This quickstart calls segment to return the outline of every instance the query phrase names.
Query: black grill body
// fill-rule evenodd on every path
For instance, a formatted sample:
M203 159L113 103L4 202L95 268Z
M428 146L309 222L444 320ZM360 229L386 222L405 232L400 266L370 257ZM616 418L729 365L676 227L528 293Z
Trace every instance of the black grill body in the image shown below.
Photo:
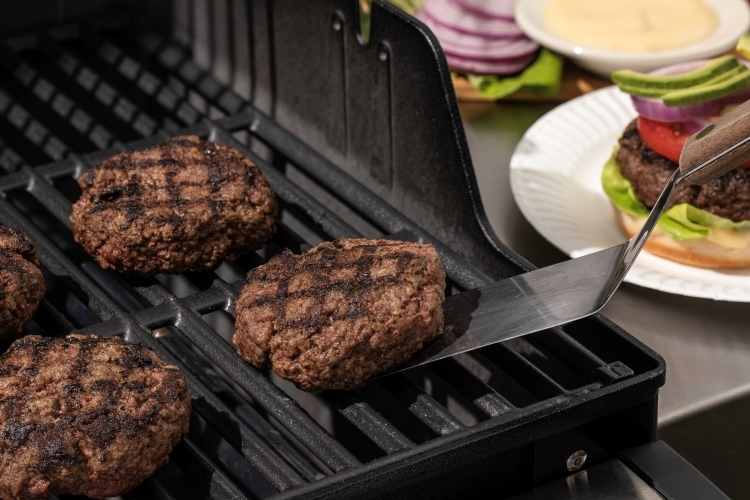
M0 223L20 228L35 241L48 285L46 296L26 333L63 336L72 330L118 336L148 346L185 372L194 408L190 431L157 474L126 496L133 498L452 498L506 497L567 473L566 457L583 448L594 465L623 449L654 440L658 388L664 383L665 365L660 357L600 315L369 382L362 390L307 395L271 373L260 372L238 358L230 341L234 320L234 301L247 271L287 248L299 253L324 240L365 235L434 243L446 269L451 293L526 271L531 266L497 240L484 215L445 60L433 36L420 23L385 3L374 3L368 42L360 34L360 13L356 0L204 0L187 2L55 2L40 14L19 7L0 24L4 34L0 57ZM276 236L265 248L209 273L137 279L102 270L72 239L68 216L80 192L74 179L99 161L120 151L148 147L173 135L189 133L236 147L261 167L279 199L281 212Z

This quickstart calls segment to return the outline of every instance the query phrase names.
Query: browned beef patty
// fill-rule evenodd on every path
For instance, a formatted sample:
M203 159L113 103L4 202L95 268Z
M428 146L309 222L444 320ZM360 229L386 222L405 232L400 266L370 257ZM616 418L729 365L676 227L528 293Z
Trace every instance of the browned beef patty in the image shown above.
M45 292L45 282L40 269L36 251L31 240L17 229L0 226L0 339L11 339L19 337L23 328L32 318Z
M276 199L266 179L256 165L232 147L202 140L195 136L181 136L145 150L124 152L101 162L78 179L83 194L75 204L70 218L75 238L103 268L140 276L148 276L158 273L178 273L190 270L205 271L215 268L225 259L233 260L246 253L259 248L275 234Z
M236 304L236 332L233 339L241 357L259 368L272 368L279 375L307 391L338 389L350 390L362 386L372 375L392 369L406 361L417 351L442 332L445 272L432 245L386 240L352 239L323 243L302 256L286 252L250 271Z
M678 204L687 203L722 217L737 221L750 220L750 169L738 168L702 186L683 183L677 185L668 203L668 207ZM643 141L638 133L636 121L632 121L626 128L619 142L620 148L617 157L623 176L630 181L637 197L643 204L650 208L654 206L660 194L678 165L650 149Z
M71 335L64 338L28 336L13 343L7 352L0 357L0 497L5 500L47 498L50 493L85 495L92 498L101 498L123 494L138 485L168 459L168 454L188 429L191 404L184 377L177 367L165 364L148 348L127 343L119 337Z

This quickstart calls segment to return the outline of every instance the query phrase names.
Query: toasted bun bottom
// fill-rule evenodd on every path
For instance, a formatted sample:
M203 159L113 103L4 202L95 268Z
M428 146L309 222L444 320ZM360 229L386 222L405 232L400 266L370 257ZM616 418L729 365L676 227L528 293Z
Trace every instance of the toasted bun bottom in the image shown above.
M734 249L722 246L706 239L687 241L677 240L656 228L645 244L645 250L655 255L688 265L707 268L741 268L750 267L750 246L739 249ZM621 211L613 205L618 224L623 232L630 238L638 232L644 223L644 219L636 217Z

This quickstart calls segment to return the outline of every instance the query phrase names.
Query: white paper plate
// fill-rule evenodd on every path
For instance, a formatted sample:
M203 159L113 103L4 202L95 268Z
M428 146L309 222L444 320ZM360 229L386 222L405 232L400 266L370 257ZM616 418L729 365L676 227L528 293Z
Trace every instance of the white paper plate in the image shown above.
M613 70L626 69L646 72L668 65L684 61L707 58L724 53L735 46L738 38L747 31L750 24L750 10L746 0L703 0L706 4L714 10L718 18L718 26L714 33L704 40L685 47L662 51L642 53L622 52L597 49L579 45L562 38L550 31L543 19L542 13L548 0L517 0L515 10L516 23L530 38L543 45L572 59L582 66L607 77Z
M537 121L527 132L515 150L510 163L510 183L515 200L526 218L550 242L573 258L618 244L625 240L616 223L612 206L601 188L600 177L603 165L624 128L636 115L629 97L614 87L607 87L572 100L556 108ZM680 295L729 301L750 302L750 270L709 270L683 265L642 252L624 281L650 288Z

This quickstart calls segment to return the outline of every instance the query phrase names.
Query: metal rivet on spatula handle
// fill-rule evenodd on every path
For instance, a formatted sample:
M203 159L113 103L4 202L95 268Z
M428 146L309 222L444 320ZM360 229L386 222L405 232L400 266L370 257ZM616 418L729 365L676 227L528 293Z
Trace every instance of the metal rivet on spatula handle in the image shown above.
M715 126L711 124L702 130L697 133L697 139L701 139L713 130Z

